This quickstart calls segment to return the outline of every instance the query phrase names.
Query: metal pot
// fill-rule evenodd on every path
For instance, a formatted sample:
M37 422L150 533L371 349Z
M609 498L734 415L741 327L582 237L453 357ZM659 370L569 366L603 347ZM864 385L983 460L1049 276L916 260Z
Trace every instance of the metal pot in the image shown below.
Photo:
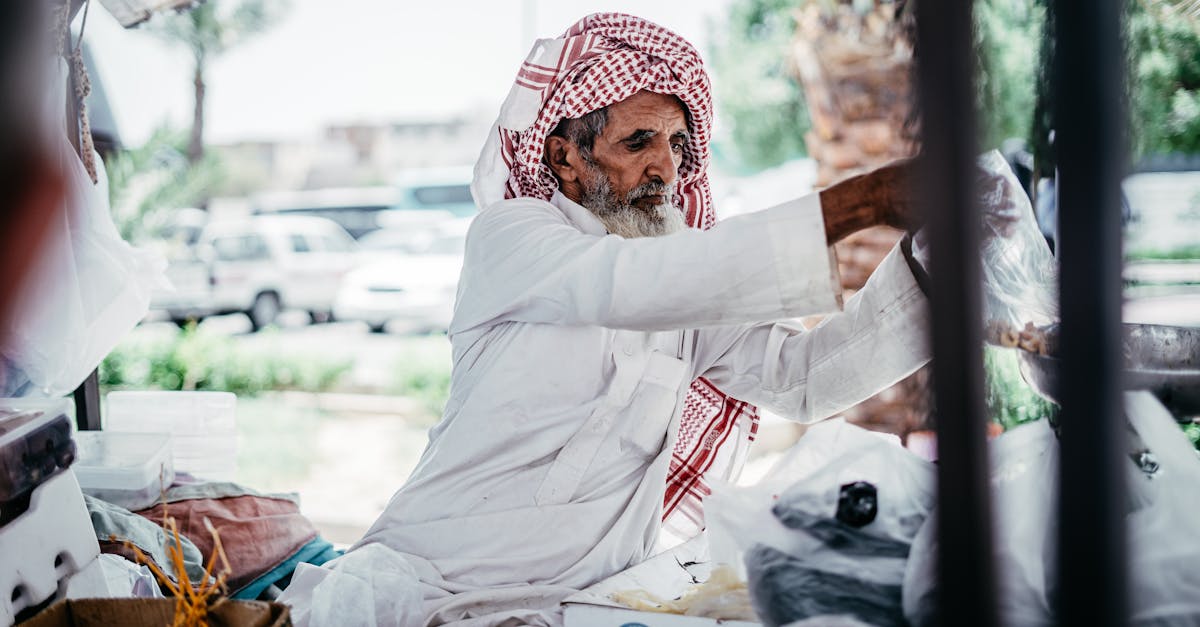
M1161 325L1124 323L1123 328L1123 342L1124 368L1122 379L1124 388L1132 390L1148 390L1155 394L1177 419L1200 415L1200 327L1185 327ZM1024 378L1038 394L1058 403L1058 369L1060 362L1057 358L1018 350L1020 370Z

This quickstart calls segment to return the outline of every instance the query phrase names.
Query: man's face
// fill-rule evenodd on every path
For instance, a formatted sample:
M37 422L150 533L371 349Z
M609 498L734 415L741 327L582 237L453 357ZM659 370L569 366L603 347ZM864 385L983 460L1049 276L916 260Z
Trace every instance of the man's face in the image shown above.
M673 203L673 189L688 138L687 123L683 108L675 97L643 91L609 107L604 130L595 137L590 154L580 152L576 146L564 153L562 168L569 165L568 177L559 169L564 194L578 202L597 216L610 232L627 238L663 235L685 228L683 216ZM562 142L551 140L559 147Z
M687 124L683 109L675 97L646 91L642 91L609 107L607 123L602 133L595 138L592 153L592 161L607 178L613 192L618 198L627 199L631 205L644 210L670 200L663 192L651 190L636 194L630 194L643 186L671 189L675 181L688 138ZM585 177L584 188L598 183Z

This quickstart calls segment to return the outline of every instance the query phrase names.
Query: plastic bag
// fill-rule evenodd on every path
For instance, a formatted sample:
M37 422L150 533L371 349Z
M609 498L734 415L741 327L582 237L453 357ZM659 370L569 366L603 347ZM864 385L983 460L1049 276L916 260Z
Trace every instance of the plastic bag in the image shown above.
M1058 321L1057 279L1057 263L1038 226L1031 202L1007 162L998 151L992 150L978 157L977 200L981 209L981 257L984 324L1003 323L1018 331L1030 322L1039 327ZM926 231L922 229L915 235L913 253L924 267L928 268L929 243Z
M1158 462L1158 471L1149 475L1125 457L1129 503L1127 518L1131 625L1167 626L1200 624L1200 509L1200 502L1189 497L1200 480L1200 459L1166 410L1149 392L1125 393L1126 413L1134 430ZM995 504L995 553L999 586L998 602L1002 624L1019 627L1057 624L1052 604L1057 595L1058 440L1046 421L1033 422L1011 430L991 442L991 483ZM931 518L913 543L903 589L905 615L914 626L936 625L936 590L937 534Z
M900 587L910 544L930 510L934 495L933 466L902 448L894 437L873 433L836 419L813 426L758 485L746 487L716 485L705 503L713 561L734 564L746 577L757 614L768 625L779 625L820 615L851 615L874 625L902 624Z
M979 168L1003 182L984 190L982 201L988 208L984 213L982 226L985 231L981 248L985 322L1004 321L1019 330L1030 322L1039 327L1058 321L1058 291L1057 263L1037 223L1030 200L1006 161L998 151L994 150L981 156L977 161Z
M1047 422L1042 420L1020 426L1003 434L990 442L990 483L994 500L994 543L999 592L998 601L1002 624L1034 627L1053 624L1050 599L1056 582L1056 523L1058 460L1058 441ZM904 614L914 626L937 625L937 532L934 518L930 517L913 542L903 587Z
M101 160L96 160L100 184L94 184L67 139L64 115L66 91L66 64L60 60L54 82L48 88L44 124L47 143L55 146L66 185L64 206L51 224L37 261L29 270L15 300L16 305L0 331L5 343L0 349L0 396L60 396L74 390L148 311L151 289L164 285L165 260L149 252L135 249L122 240L110 216L107 181Z
M321 566L299 563L289 585L277 600L290 605L292 622L297 627L418 627L424 623L423 598L416 573L402 555L381 544L367 544Z
M1194 497L1196 486L1200 484L1200 458L1169 412L1149 391L1125 393L1126 412L1132 426L1158 463L1158 470L1151 475L1139 471L1133 462L1128 464L1131 501L1139 506L1128 515L1131 626L1169 627L1200 624L1200 501Z

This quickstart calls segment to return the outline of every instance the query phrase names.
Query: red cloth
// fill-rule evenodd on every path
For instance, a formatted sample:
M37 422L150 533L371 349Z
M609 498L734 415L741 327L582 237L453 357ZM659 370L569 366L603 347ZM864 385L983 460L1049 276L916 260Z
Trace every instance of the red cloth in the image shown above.
M218 532L232 571L227 580L230 593L234 593L283 562L316 537L317 532L309 520L300 514L298 504L288 499L251 495L242 495L219 498L200 498L177 501L166 504L169 516L175 518L180 534L191 540L203 555L206 566L214 550L212 534L206 529L203 521L207 518ZM164 505L160 504L137 513L157 523L162 523Z
M675 200L692 228L708 229L716 222L707 176L712 110L709 78L696 49L679 35L644 19L619 13L598 13L586 17L568 29L560 39L539 40L521 68L495 128L476 168L475 198L484 205L498 195L492 186L504 180L503 198L531 197L549 200L559 185L543 160L544 140L562 119L577 117L623 100L641 90L678 96L690 114L690 135L676 183ZM748 444L757 432L758 418L756 407L725 395L706 380L697 379L688 394L671 465L664 505L664 519L678 513L686 520L685 532L703 527L702 499L711 493L703 477L713 470L722 448Z

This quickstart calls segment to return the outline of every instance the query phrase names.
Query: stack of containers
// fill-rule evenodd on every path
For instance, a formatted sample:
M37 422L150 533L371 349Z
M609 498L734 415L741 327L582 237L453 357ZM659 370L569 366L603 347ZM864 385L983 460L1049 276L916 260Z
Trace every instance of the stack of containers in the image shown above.
M112 392L107 395L103 429L116 432L151 433L167 433L171 435L171 447L175 472L186 473L196 478L211 481L231 481L235 479L237 463L236 395L225 392Z

